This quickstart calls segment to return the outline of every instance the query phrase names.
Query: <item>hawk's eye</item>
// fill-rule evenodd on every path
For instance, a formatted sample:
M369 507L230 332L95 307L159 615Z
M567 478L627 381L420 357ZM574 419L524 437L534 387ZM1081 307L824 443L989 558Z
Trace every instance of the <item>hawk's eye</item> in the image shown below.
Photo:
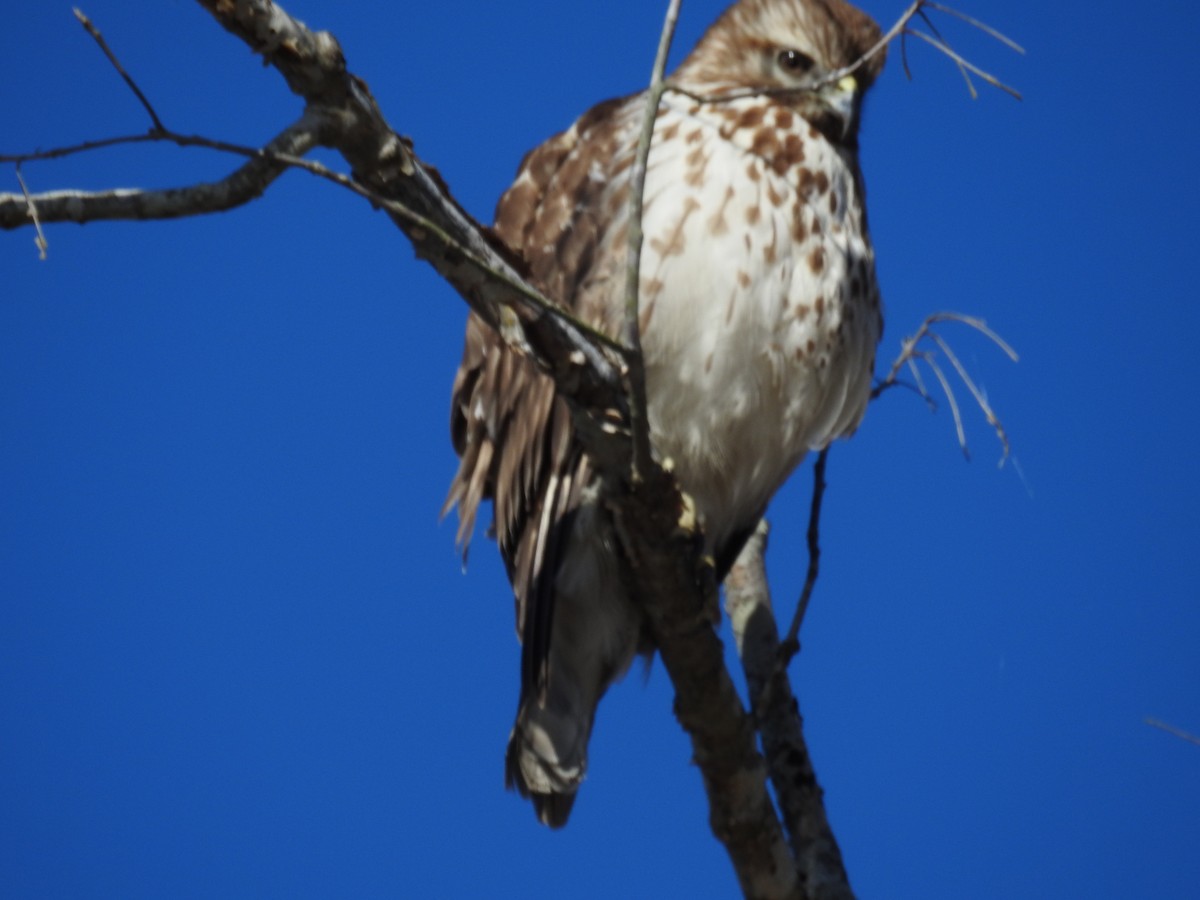
M786 49L779 52L777 61L781 69L791 74L801 75L807 73L814 65L814 60L802 52L792 49Z

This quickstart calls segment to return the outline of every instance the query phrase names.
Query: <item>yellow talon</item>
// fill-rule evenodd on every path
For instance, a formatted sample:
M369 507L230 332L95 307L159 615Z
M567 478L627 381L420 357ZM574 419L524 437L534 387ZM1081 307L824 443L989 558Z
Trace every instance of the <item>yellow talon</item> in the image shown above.
M697 527L697 517L695 505L693 498L685 492L681 492L682 509L677 522L678 527L683 531L690 533L695 532Z

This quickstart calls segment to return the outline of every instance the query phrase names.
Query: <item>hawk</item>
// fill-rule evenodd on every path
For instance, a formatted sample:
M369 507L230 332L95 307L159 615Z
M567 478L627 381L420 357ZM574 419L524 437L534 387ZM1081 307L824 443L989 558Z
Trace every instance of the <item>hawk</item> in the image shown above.
M881 39L872 18L842 0L740 0L724 11L673 75L657 115L645 186L639 309L652 449L659 460L671 460L680 486L691 498L722 578L774 493L808 452L855 431L867 405L882 318L857 153L861 99L884 65L879 51L849 73L826 77L861 60ZM653 652L643 616L625 585L612 522L587 455L573 434L569 412L550 379L512 351L475 315L470 316L452 400L452 440L461 461L445 506L458 508L460 544L469 540L481 500L493 500L493 531L512 583L523 656L519 706L506 757L506 783L532 801L540 821L555 828L565 824L587 767L587 746L598 702L639 652ZM646 97L637 94L602 103L527 155L496 211L494 232L524 263L534 284L577 317L615 337L622 321L630 182Z

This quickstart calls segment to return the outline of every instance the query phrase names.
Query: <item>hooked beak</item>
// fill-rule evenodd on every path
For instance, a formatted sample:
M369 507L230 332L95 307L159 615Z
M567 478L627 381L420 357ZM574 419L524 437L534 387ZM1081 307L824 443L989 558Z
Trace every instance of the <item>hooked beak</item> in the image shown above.
M840 119L842 140L846 138L855 130L860 95L858 82L852 73L844 76L835 83L826 86L821 92L822 101Z

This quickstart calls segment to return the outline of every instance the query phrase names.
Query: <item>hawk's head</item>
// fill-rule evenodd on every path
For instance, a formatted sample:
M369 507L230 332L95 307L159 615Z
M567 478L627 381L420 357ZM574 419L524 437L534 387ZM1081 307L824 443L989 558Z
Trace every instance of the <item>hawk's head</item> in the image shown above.
M838 72L859 62L881 40L881 29L870 16L843 0L740 0L721 14L671 79L695 94L710 95L746 89L761 89L792 106L834 142L855 144L861 98L883 68L887 48L881 48L850 73L830 78Z

